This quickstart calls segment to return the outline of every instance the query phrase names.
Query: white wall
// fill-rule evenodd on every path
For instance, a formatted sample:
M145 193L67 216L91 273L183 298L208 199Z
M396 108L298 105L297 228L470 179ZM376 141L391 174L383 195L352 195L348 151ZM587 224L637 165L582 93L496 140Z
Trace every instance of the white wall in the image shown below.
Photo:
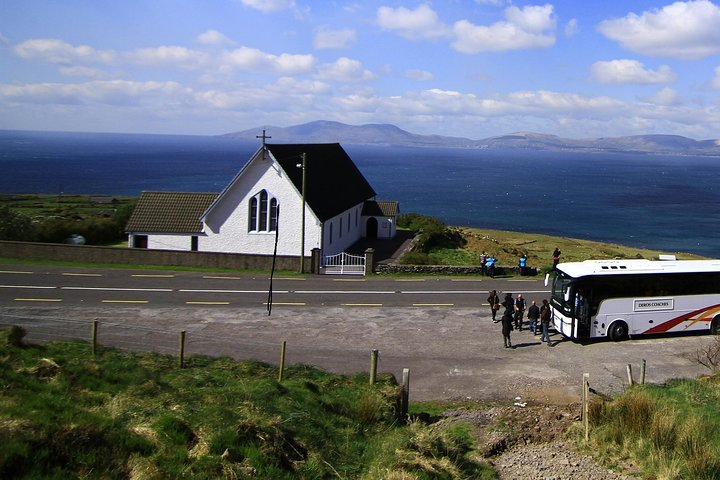
M324 249L322 253L325 256L333 255L342 252L362 238L363 234L363 226L361 212L362 208L362 204L360 204L325 222L324 229Z
M151 235L148 235L148 249L180 250L189 251L191 250L191 235L176 235L155 234Z
M278 255L300 255L302 199L301 195L277 164L268 157L263 159L262 151L258 156L252 159L242 172L226 190L221 201L213 210L206 220L205 229L206 237L199 238L199 250L204 251L227 252L272 255L274 248L275 232L248 232L250 199L263 189L272 197L276 198L280 207L278 250ZM309 257L312 248L320 248L321 228L311 210L306 207L305 230L305 255Z

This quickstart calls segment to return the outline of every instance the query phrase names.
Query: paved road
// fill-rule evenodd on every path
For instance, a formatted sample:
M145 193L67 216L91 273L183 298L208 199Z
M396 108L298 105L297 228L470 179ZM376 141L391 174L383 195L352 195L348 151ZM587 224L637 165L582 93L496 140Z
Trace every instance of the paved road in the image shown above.
M511 399L518 395L531 399L567 402L577 398L583 372L589 372L592 386L602 392L619 392L626 383L626 365L632 363L636 380L642 360L647 360L647 380L655 383L678 377L693 377L704 372L702 367L688 358L701 345L714 340L708 335L648 338L619 343L595 342L584 344L564 341L555 333L555 346L549 348L527 331L513 333L514 349L503 349L499 326L490 320L488 307L481 305L489 288L540 297L545 288L539 281L421 279L402 281L395 279L346 279L309 277L275 280L274 305L270 316L266 309L268 278L221 275L184 272L177 273L117 270L88 270L0 265L0 323L25 325L31 342L66 336L89 338L91 321L99 320L99 343L131 349L175 353L179 330L187 331L187 351L278 363L281 341L287 341L287 364L310 364L338 373L367 372L372 349L380 350L379 370L401 377L403 368L410 368L411 399Z

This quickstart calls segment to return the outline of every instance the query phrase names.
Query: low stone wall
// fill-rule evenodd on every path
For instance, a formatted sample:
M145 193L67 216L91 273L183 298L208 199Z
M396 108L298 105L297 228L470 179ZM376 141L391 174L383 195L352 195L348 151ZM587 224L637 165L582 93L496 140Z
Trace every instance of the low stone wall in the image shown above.
M478 266L455 266L433 265L413 265L383 264L375 264L374 273L400 273L413 274L436 275L482 275L482 269ZM519 275L520 271L519 267L507 267L499 266L495 268L495 276L512 275ZM538 274L537 268L527 266L526 271L527 276L534 276Z
M194 267L205 268L222 268L242 270L271 270L273 259L272 255L250 255L226 253L144 249L79 245L51 244L44 243L0 241L0 257L23 259L35 259L95 263ZM277 256L275 269L299 271L299 256ZM313 264L310 257L305 257L305 271L310 272Z

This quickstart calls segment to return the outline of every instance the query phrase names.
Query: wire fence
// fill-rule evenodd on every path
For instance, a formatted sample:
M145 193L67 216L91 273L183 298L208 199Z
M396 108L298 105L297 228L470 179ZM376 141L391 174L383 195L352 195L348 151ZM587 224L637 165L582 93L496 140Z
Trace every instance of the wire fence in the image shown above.
M75 319L63 316L0 313L0 328L15 326L23 328L25 335L24 339L27 343L38 344L62 340L81 340L89 342L89 351L97 346L105 346L133 352L152 352L176 356L183 355L185 359L198 355L217 357L229 357L240 360L255 360L277 365L280 361L281 347L286 339L280 338L273 342L250 337L247 333L233 330L232 324L192 324L177 330L149 326L147 320L140 320L129 317L124 321L99 318ZM310 338L300 339L294 338L288 342L288 360L292 363L314 365L338 373L359 373L368 370L370 355L376 350L319 345Z

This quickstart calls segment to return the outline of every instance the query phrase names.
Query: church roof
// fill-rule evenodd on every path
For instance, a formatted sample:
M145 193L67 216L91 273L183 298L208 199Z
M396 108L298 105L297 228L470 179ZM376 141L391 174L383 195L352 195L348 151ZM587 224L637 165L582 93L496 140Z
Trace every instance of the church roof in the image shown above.
M143 191L129 220L126 227L126 232L182 234L202 233L202 224L199 219L202 214L219 194L215 193L172 192Z
M266 144L266 148L280 165L299 192L302 192L302 169L296 166L302 163L302 154L306 153L306 202L321 221L325 221L375 196L376 193L339 143L329 144Z
M395 201L381 201L369 200L364 203L362 211L362 216L374 216L395 217L399 215L399 202Z

